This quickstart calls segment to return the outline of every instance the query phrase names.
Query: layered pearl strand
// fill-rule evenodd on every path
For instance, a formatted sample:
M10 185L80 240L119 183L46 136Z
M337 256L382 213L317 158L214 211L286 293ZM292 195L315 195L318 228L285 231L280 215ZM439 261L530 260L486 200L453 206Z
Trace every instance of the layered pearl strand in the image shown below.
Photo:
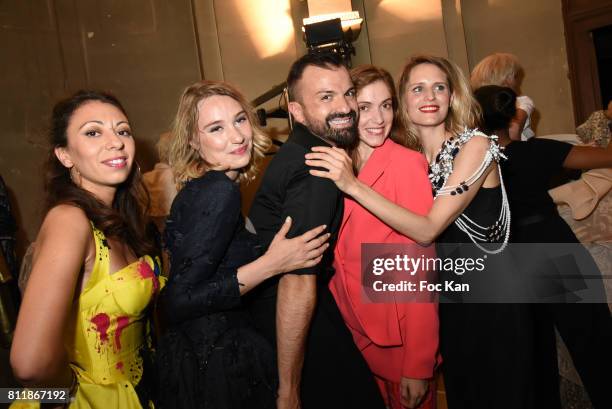
M470 130L466 129L460 134L446 141L437 156L430 165L429 178L433 188L434 197L461 194L468 190L471 185L482 176L492 161L497 162L502 192L502 204L499 216L495 223L489 226L482 226L471 219L464 213L460 214L454 223L460 230L464 232L477 247L488 254L497 254L504 250L509 241L511 216L509 204L499 163L501 159L506 159L497 141L498 137L494 135L488 136L474 129ZM446 182L453 171L453 162L461 147L475 135L488 138L490 145L480 166L468 179L455 186L446 186ZM480 243L493 243L501 240L503 234L503 240L500 247L494 250L485 249Z

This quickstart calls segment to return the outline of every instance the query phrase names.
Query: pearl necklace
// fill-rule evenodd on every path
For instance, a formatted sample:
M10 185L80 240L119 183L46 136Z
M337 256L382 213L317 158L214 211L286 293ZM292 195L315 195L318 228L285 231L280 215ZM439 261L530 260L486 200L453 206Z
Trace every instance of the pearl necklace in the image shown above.
M444 142L440 151L429 167L429 179L432 184L434 197L461 194L469 190L469 186L479 179L493 161L497 162L502 193L502 204L499 216L495 223L489 226L482 226L471 219L464 213L460 214L454 222L457 227L466 234L477 247L488 254L497 254L504 250L509 240L511 215L507 196L499 163L501 159L507 159L498 143L496 135L488 136L474 129L470 130L466 129L462 133ZM459 152L462 146L475 135L485 137L490 141L489 147L480 166L468 179L455 186L446 186L446 182L453 171L454 158ZM490 250L483 247L480 243L490 243L499 242L503 234L503 242L498 249Z

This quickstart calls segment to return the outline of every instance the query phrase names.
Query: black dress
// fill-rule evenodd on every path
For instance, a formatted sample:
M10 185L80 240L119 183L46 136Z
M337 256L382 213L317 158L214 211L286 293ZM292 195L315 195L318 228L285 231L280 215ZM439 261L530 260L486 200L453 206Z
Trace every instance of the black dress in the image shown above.
M441 303L439 307L440 323L440 348L443 361L442 367L449 409L520 409L560 408L553 327L540 328L541 321L531 304L492 303ZM484 226L494 223L498 216L501 203L501 188L481 188L464 212L471 218ZM470 239L452 223L439 238L439 244L470 243ZM488 256L485 280L495 279L496 263L503 263L503 256ZM464 253L447 254L448 247L438 246L438 257L466 257ZM450 273L440 275L440 280L452 280L456 278ZM497 288L495 284L479 282L482 287ZM539 344L542 339L548 340L548 345Z
M530 304L486 303L477 300L451 299L441 300L439 307L440 323L440 349L443 361L442 366L447 399L449 409L520 409L560 408L559 394L555 382L548 381L556 369L554 357L548 357L545 375L536 363L536 358L541 355L538 340L541 336L537 318ZM482 226L492 226L499 219L502 208L502 185L494 188L480 188L462 214ZM438 258L466 258L483 257L484 253L474 246L470 237L453 222L437 239ZM472 279L470 292L485 295L493 300L497 299L496 290L505 288L499 285L500 279L512 286L512 276L505 274L501 277L497 274L508 269L499 268L504 262L505 249L501 254L487 254L486 268L480 275ZM458 279L456 273L440 271L439 278L441 282ZM555 341L551 328L547 328L546 339ZM459 148L450 151L454 161ZM434 184L434 193L443 186ZM491 244L494 249L500 244Z
M276 396L275 361L271 346L253 327L250 316L242 305L237 278L237 269L257 258L260 252L255 236L245 229L245 221L241 213L239 187L222 172L209 170L204 176L187 183L174 200L164 236L171 263L170 278L160 297L160 306L166 332L161 336L158 349L159 388L161 408L208 408L219 409L274 408Z
M501 164L513 216L512 231L512 241L519 243L580 243L574 233L558 213L556 207L548 193L551 178L562 169L564 162L572 147L570 144L550 140L533 138L526 142L512 142L505 148L509 160ZM566 345L576 368L595 408L612 408L612 397L609 392L609 376L603 375L612 365L612 353L609 348L612 343L612 320L607 304L581 303L582 304L566 303L562 304L541 304L542 318L548 321L548 325L555 325Z

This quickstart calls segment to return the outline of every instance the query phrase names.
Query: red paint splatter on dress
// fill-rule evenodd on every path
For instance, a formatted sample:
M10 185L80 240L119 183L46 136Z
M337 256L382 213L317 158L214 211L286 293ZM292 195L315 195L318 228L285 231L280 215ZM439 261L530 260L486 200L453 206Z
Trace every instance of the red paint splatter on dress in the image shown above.
M159 288L159 282L154 272L149 265L149 264L144 261L143 261L138 264L138 269L139 273L143 279L147 279L150 278L152 279L153 287L153 292L157 292Z
M122 371L123 373L123 369L124 365L122 361L118 361L120 362L117 362L115 366L117 370Z
M99 313L92 318L91 321L96 327L96 330L99 334L101 343L108 341L108 330L110 326L110 320L109 316L105 313Z
M120 316L118 317L117 318L117 326L115 334L115 343L117 350L121 350L121 342L120 338L123 330L129 323L129 317L125 316Z

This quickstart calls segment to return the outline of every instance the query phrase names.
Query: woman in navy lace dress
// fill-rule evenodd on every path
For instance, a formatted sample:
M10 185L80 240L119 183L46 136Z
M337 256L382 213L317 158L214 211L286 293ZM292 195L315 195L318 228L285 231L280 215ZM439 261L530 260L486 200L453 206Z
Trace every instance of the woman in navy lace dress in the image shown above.
M276 367L272 349L252 325L248 313L241 304L241 296L267 278L280 273L317 264L328 245L321 226L293 239L285 239L291 223L290 218L282 227L266 253L261 255L254 235L242 215L239 182L251 180L257 171L255 165L270 145L269 139L256 127L251 109L241 94L226 83L203 81L188 87L181 97L174 127L174 139L169 158L180 189L174 201L166 224L165 241L170 258L171 269L168 283L161 295L160 304L165 331L160 340L158 353L161 405L165 408L213 408L218 409L275 408L276 395Z

